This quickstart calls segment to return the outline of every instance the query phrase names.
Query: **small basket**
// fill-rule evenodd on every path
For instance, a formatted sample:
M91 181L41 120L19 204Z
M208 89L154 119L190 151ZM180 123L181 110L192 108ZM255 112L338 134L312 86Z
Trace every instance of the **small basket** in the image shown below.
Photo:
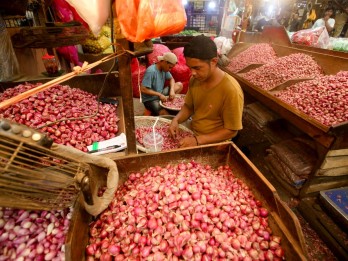
M169 127L171 120L159 117L145 116L136 116L135 119L135 130L137 130L137 128L144 127L152 128L158 118L157 124L156 122L156 127ZM148 152L144 145L142 144L137 140L137 145L136 145L138 150L144 152ZM194 134L191 130L186 127L182 125L179 125L180 130L189 134Z
M60 155L47 148L28 142L23 138L12 134L10 136L5 132L0 132L0 206L23 209L40 210L63 209L73 205L79 194L80 189L77 177L85 177L89 170L89 165L84 163L78 162L69 157Z

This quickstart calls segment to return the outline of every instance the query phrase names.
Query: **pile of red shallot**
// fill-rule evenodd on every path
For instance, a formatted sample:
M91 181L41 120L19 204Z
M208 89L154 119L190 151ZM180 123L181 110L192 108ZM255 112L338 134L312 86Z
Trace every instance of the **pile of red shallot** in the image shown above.
M39 261L65 261L65 236L68 230L72 211L71 209L56 211L31 211L0 207L0 260L3 261L7 260L28 261L32 260Z
M164 124L164 126L155 126L155 132L161 134L163 138L162 152L163 151L165 151L174 149L179 148L179 140L180 140L185 137L191 137L194 135L190 132L188 132L181 129L178 134L178 138L176 139L172 138L168 130L169 126L169 124ZM147 133L153 133L153 128L151 127L136 127L135 131L136 139L138 143L144 146L144 144L143 140Z
M185 102L185 96L183 95L178 95L171 99L167 99L167 101L163 102L163 106L166 108L173 110L175 110L179 111L184 104Z
M323 75L322 69L311 56L301 53L297 53L278 58L273 62L268 63L258 68L245 73L239 75L256 86L265 90L270 90L285 82L289 80L298 79L309 79L318 77Z
M280 244L281 238L273 234L268 223L268 212L243 181L235 177L228 165L220 166L215 169L210 166L192 161L164 167L156 166L148 168L144 173L131 173L125 183L117 191L114 199L106 210L95 220L90 225L90 234L89 243L86 248L86 260L200 260L282 260L284 256L284 251Z
M330 126L348 121L348 71L342 71L334 75L330 75L319 77L313 80L298 83L290 87L275 94L275 96L287 103L292 105L301 111L317 120L325 125Z
M266 43L261 43L259 44L255 44L250 47L244 51L240 53L234 57L230 59L230 63L226 66L226 69L234 73L236 73L241 70L252 64L264 64L275 61L277 57L277 56L274 50L270 44Z
M95 114L98 107L98 103L95 95L89 93L66 85L58 85L33 95L5 109L0 110L0 118L5 118L34 128L38 128L48 123L52 123L58 120L70 118L76 118ZM108 104L100 104L98 114L92 117L76 120L65 120L46 127L39 129L48 134L56 143L74 147L80 150L87 152L87 146L96 141L101 141L115 137L118 130L117 123L119 120L116 114L116 106ZM0 101L3 101L40 85L41 84L21 84L13 88L7 89L0 95Z

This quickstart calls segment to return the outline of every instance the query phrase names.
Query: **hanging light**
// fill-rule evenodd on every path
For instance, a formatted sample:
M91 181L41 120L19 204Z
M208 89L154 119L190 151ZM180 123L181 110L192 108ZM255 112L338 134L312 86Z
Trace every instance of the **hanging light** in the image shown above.
M208 8L213 10L214 9L216 8L216 2L214 1L210 1L208 4Z
M184 5L185 7L188 3L188 0L182 0L183 7Z

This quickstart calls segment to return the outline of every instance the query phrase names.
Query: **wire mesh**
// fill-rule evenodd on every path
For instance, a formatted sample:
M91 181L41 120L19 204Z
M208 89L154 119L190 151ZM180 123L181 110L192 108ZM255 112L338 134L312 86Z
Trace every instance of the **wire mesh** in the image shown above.
M79 193L79 187L75 178L77 174L86 173L89 169L88 164L77 162L69 158L58 155L48 149L28 143L16 137L10 137L0 134L0 206L11 207L25 209L36 209L45 210L65 208L73 205Z

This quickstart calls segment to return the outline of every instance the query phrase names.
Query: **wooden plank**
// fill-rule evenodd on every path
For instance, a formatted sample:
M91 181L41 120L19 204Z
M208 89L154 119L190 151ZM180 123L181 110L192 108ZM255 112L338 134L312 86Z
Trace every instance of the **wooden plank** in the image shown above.
M317 176L341 176L348 175L348 166L344 166L344 167L333 168L327 169L318 169L318 171L316 173Z
M271 109L279 115L310 136L325 147L329 149L335 138L329 134L330 128L322 124L300 111L273 96L268 92L257 87L252 85L251 83L247 83L244 79L239 76L235 74L231 74L241 85L244 91L248 92L251 95L266 106Z
M340 179L330 180L332 181L330 181L326 179L325 182L319 183L314 183L314 182L310 185L309 186L306 192L307 194L321 192L319 191L325 190L332 189L340 187L347 186L348 184L348 176L345 176Z
M317 197L309 197L301 200L298 208L303 217L309 222L311 226L318 234L324 242L328 245L329 249L333 251L338 260L348 260L348 255L347 244L345 238L340 239L340 235L342 235L342 231L339 224L331 220L321 208L317 201ZM314 259L314 257L311 258Z
M81 196L79 201L77 201L73 209L73 214L70 222L69 229L66 236L65 247L65 259L68 261L77 261L77 260L81 261L85 260L85 248L88 243L89 222L91 222L92 216L87 213L82 206L83 202L83 196Z
M335 156L333 157L326 157L323 162L320 168L323 169L328 169L340 167L348 166L348 156Z
M123 55L118 58L119 70L119 79L120 79L119 83L124 104L125 104L124 111L125 125L127 141L127 150L129 154L136 154L137 152L136 146L135 127L134 117L133 100L132 86L131 75L131 66L130 68L131 56L129 55ZM118 39L118 43L126 50L129 50L129 42L125 39Z
M330 150L327 154L327 156L341 156L348 155L348 149L341 149L339 150Z

